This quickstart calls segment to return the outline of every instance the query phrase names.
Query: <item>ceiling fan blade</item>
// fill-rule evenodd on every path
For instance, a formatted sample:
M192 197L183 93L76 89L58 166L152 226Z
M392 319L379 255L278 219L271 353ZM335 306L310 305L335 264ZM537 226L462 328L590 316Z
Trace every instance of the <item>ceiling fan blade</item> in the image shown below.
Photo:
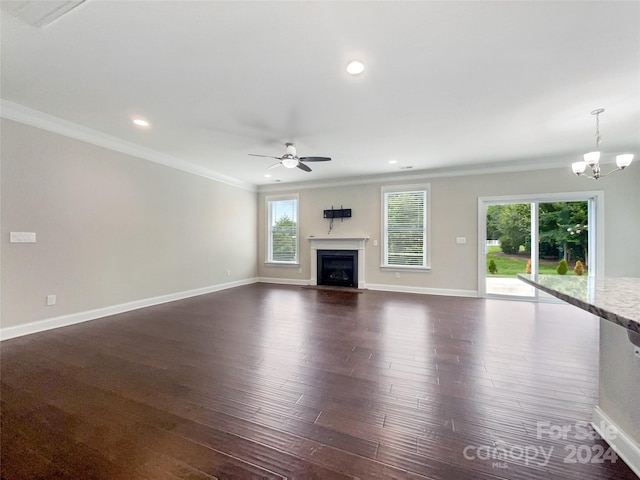
M332 159L328 157L300 157L299 160L303 162L316 162L329 161Z
M279 160L281 160L281 157L273 156L264 155L254 154L249 154L247 155L259 157L272 158Z
M297 168L301 169L307 172L311 172L312 171L311 168L304 164L300 163L298 163Z
M280 162L277 163L272 165L267 168L267 170L269 170L277 167L283 164Z

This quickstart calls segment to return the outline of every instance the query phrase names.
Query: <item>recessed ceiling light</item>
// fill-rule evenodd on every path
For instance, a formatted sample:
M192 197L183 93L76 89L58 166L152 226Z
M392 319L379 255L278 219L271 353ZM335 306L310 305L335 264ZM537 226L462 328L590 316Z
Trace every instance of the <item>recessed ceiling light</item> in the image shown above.
M352 75L357 75L361 74L364 70L364 65L361 61L354 60L349 63L346 68L348 73Z
M397 163L399 161L395 160L389 160L388 163L392 165Z
M271 174L265 174L264 177L269 178L271 177Z
M133 123L138 126L143 127L147 127L150 125L149 122L141 118L135 118L134 120L133 118Z

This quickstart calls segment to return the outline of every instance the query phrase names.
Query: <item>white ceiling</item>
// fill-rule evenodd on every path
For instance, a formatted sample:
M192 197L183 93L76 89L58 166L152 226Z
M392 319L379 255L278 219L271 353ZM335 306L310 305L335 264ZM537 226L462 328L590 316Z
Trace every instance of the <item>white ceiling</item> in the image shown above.
M454 2L335 2L109 1L87 0L44 28L34 27L8 13L11 5L34 2L2 2L2 99L137 145L141 150L256 185L400 173L402 168L427 172L494 166L568 165L594 146L595 119L589 111L605 107L600 122L604 154L640 151L640 2ZM295 141L300 156L332 156L332 162L310 164L313 173L280 167L270 171L272 178L263 177L272 160L247 154L282 155L286 141ZM344 71L348 60L362 59L367 70L353 78ZM146 118L153 124L147 130L132 126L131 118L137 114Z

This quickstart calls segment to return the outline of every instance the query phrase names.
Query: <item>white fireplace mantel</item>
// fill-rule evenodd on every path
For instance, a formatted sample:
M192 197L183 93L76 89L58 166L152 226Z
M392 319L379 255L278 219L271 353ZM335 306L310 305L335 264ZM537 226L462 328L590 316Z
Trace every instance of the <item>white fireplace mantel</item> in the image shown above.
M368 236L356 237L319 237L309 236L308 239L310 243L310 270L311 274L310 285L317 285L317 250L358 250L358 288L365 288L365 258L364 254L366 241L370 238Z

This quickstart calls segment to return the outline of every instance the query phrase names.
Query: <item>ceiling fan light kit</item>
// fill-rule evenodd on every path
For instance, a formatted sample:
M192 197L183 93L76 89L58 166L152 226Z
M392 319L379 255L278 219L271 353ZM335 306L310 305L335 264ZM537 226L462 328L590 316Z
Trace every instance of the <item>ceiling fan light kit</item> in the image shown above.
M294 168L298 166L298 160L294 158L283 158L281 164L286 168Z
M606 110L599 108L590 113L596 116L596 131L595 135L596 141L596 150L585 154L582 161L572 163L572 170L574 174L596 180L609 175L614 172L623 170L630 165L633 159L634 155L629 153L621 154L616 156L616 162L617 168L605 174L601 174L600 164L599 164L601 153L599 149L601 141L601 136L599 130L599 115ZM584 173L588 166L591 170L591 175Z
M303 162L319 162L330 161L331 157L298 157L295 145L292 143L285 143L285 154L280 157L274 156L255 154L248 154L252 156L271 158L277 159L279 162L267 168L268 170L277 167L281 165L288 169L298 168L307 172L312 172L311 168Z

